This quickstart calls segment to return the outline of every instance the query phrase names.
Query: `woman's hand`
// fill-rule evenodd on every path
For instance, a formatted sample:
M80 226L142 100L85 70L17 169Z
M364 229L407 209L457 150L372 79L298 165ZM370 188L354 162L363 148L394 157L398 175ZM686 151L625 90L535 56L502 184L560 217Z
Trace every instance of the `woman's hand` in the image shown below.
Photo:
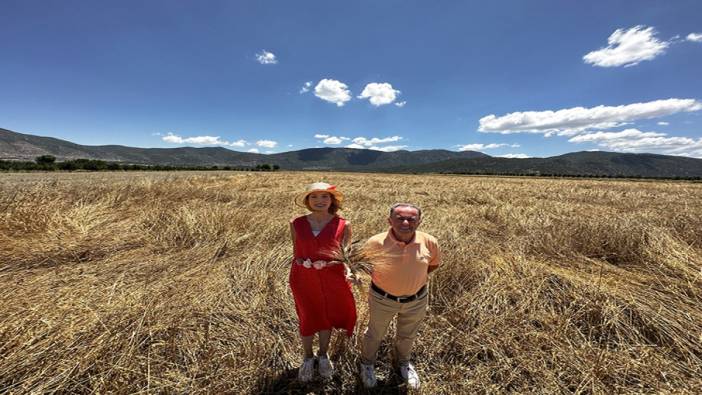
M356 275L356 274L351 271L348 266L345 265L345 277L346 281L354 285L361 286L362 282Z

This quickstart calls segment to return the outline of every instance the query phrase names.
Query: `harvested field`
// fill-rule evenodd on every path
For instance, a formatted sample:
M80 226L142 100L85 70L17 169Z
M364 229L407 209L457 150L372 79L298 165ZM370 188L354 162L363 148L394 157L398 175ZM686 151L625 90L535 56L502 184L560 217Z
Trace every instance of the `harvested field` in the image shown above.
M415 362L423 380L422 393L491 393L512 392L567 393L700 393L702 382L702 184L695 183L330 173L179 173L0 174L0 392L179 392L198 393L361 392L355 369L360 337L367 316L365 303L368 281L354 290L359 311L357 334L349 340L334 337L331 357L338 369L334 380L302 386L294 380L301 357L294 306L287 282L292 249L287 221L305 211L293 205L293 197L309 182L324 180L335 184L346 194L347 204L341 214L353 223L354 239L362 240L385 229L388 206L402 200L421 205L426 215L420 229L436 236L442 246L444 266L432 274L430 310L415 347ZM389 366L389 344L381 347L380 392L403 392Z

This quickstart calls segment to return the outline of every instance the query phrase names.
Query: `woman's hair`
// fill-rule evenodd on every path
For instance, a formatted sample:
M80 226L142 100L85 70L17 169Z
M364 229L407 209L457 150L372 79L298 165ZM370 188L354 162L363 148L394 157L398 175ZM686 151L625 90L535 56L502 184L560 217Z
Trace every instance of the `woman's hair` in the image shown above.
M338 212L337 211L341 209L341 207L338 201L334 195L333 193L324 192L329 194L331 201L331 203L328 209L328 212L333 215L334 215ZM304 203L307 208L311 211L314 211L311 207L309 203L309 193L304 199Z

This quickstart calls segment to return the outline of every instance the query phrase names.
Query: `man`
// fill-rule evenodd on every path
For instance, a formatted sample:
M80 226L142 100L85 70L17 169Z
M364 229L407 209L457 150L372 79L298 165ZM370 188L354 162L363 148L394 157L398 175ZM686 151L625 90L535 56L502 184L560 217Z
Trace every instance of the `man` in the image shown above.
M428 234L416 230L421 223L421 210L417 206L407 203L399 203L392 206L388 220L390 227L388 231L375 235L367 241L366 246L375 256L378 251L383 258L373 262L372 284L369 293L369 320L363 342L360 367L360 377L365 387L372 388L377 384L374 367L379 346L387 331L392 319L397 316L395 348L400 375L410 388L418 389L420 385L420 379L410 360L412 345L421 322L425 316L428 302L427 293L428 274L440 265L440 252L436 238Z

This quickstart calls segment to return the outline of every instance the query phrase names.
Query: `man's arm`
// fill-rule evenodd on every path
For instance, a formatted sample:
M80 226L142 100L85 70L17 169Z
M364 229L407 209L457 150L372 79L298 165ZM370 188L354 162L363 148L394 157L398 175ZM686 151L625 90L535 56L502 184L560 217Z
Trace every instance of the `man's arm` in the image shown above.
M438 244L439 243L434 240L431 241L428 246L432 254L432 259L428 267L428 273L430 273L438 268L441 264L441 253Z

